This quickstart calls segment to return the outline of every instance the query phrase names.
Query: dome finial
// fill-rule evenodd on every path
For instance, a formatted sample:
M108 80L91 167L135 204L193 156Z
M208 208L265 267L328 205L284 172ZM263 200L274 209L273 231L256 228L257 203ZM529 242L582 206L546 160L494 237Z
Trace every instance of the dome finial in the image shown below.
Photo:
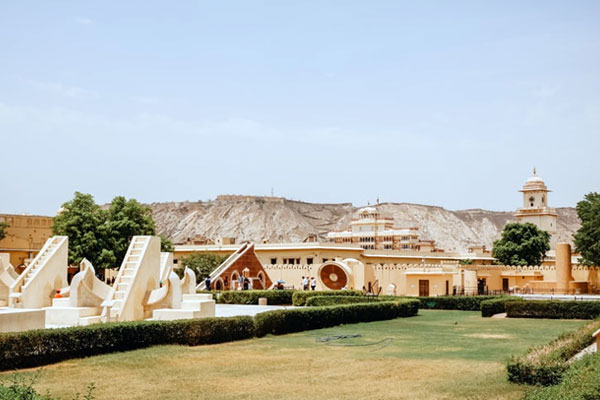
M533 175L536 176L536 169L534 165L533 170Z

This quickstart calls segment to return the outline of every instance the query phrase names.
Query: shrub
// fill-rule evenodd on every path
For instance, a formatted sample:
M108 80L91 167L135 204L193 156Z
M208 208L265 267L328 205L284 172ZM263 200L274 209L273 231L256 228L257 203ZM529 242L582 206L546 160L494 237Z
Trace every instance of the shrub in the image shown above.
M382 301L384 299L370 296L314 296L307 299L305 303L306 306L326 306L346 304L366 303ZM391 302L398 299L390 299Z
M538 389L528 393L525 397L526 400L585 400L600 399L600 353L595 353L586 356L572 364L565 373L562 380L558 385L550 387Z
M83 357L113 352L130 350L164 344L178 344L191 346L226 342L250 338L254 336L254 326L252 317L233 317L231 318L210 318L174 321L144 321L98 324L86 327L78 327L29 331L18 333L0 334L0 370L31 367L57 362L66 359Z
M537 318L560 319L594 319L600 316L600 301L522 301L520 302L511 302L506 304L506 310L508 317L517 318Z
M381 302L345 305L269 311L255 315L256 336L261 337L267 334L282 334L322 328L345 324L374 321L413 316L418 313L418 302L414 300L402 300L394 302Z
M416 297L422 303L420 308L427 309L461 310L466 311L479 311L481 308L481 302L488 300L501 298L503 296L440 296L436 297Z
M262 297L267 298L267 304L272 305L288 305L292 304L292 296L295 291L293 290L249 290L245 291L243 290L237 291L224 291L219 293L214 297L218 303L227 304L258 304L258 299Z
M503 298L499 298L482 301L480 305L481 309L482 317L490 317L496 314L502 313L506 312L506 303L514 301L522 301L522 298L518 297L505 297Z
M561 335L556 339L545 345L535 347L529 350L524 356L512 358L507 365L508 380L515 383L523 383L534 385L548 386L557 384L561 379L568 366L568 361L579 352L594 342L592 335L596 330L600 328L600 321L594 321L574 331L568 332Z
M316 296L363 296L363 292L356 290L341 290L335 291L297 291L293 294L292 299L292 304L295 306L304 306L308 298Z

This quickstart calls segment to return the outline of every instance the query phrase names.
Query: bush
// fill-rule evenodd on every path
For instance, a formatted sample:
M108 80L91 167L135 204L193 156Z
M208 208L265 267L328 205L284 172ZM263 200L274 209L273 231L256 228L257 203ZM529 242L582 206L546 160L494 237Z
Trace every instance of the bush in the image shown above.
M316 296L307 298L305 305L308 306L326 306L346 304L366 303L382 301L384 299L380 298L371 296ZM393 301L398 299L391 299L388 301Z
M560 319L594 319L600 316L600 301L522 301L518 302L511 302L506 304L507 317L518 318L537 318Z
M568 361L574 356L593 342L592 334L600 327L600 321L594 321L574 331L568 332L561 335L556 339L545 345L535 347L529 350L524 356L512 358L507 365L508 380L514 383L523 383L533 385L549 386L559 383L568 366ZM512 301L509 305L513 305Z
M490 317L496 314L502 313L506 313L506 303L514 301L522 301L522 298L518 297L505 297L503 298L499 298L487 300L481 302L481 309L482 317Z
M420 308L427 309L461 310L466 311L477 311L481 310L481 302L493 299L501 298L503 296L440 296L436 297L416 297L422 303Z
M585 400L600 399L600 353L596 353L586 356L572 364L565 373L561 382L556 386L538 389L528 393L525 397L526 400Z
M224 291L219 293L214 297L218 303L227 304L258 304L258 300L261 296L267 298L267 304L272 305L288 305L292 304L292 296L295 291L293 290L238 290L234 291Z
M333 290L329 291L297 291L293 294L292 301L293 306L305 306L307 298L318 296L363 296L363 292L356 290L338 290L336 291Z
M177 344L193 346L226 342L250 338L254 336L254 325L252 317L233 317L231 318L210 318L174 321L144 321L98 324L86 327L78 327L29 331L18 333L0 334L0 370L31 367L52 363L71 358L77 358L119 351L124 351L165 344Z
M418 300L401 300L394 302L377 302L369 304L357 304L282 310L264 312L255 316L256 335L260 337L270 334L282 334L322 328L345 324L374 321L413 316L418 313Z

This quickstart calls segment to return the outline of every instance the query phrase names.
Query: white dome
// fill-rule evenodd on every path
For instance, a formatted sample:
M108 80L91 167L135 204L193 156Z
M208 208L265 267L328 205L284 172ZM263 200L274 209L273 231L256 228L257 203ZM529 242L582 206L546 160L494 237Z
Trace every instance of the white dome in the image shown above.
M536 176L532 176L526 180L526 183L542 183L545 181L540 177Z

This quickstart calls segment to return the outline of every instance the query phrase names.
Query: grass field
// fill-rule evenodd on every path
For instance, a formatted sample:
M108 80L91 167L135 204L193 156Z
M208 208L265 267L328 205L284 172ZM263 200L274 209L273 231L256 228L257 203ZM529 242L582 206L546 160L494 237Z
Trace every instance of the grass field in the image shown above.
M197 347L165 346L68 361L45 367L35 386L41 392L49 391L52 395L70 399L76 391L83 392L88 383L94 382L97 388L94 393L98 399L352 399L518 399L527 388L506 382L505 361L510 355L523 353L530 346L545 343L564 331L582 326L583 321L514 319L483 319L478 312L421 310L418 317L344 326L281 336L271 336L239 342ZM323 337L342 334L360 334L360 337L320 342ZM29 370L22 373L28 375L38 370Z

